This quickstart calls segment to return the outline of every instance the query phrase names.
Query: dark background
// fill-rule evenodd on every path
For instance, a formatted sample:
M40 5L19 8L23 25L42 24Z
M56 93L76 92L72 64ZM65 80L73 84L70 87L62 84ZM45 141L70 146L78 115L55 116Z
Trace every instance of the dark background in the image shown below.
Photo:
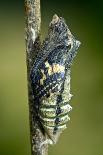
M72 120L68 123L68 127L63 133L60 138L58 143L54 146L49 146L49 155L103 155L103 37L103 5L102 0L91 0L81 1L71 0L73 1L65 0L41 0L42 26L42 38L44 38L47 33L47 29L48 25L52 18L53 14L64 17L70 29L76 38L82 42L81 46L78 54L74 62L72 68L71 77L71 90L74 96L71 102L73 109L70 115ZM28 112L27 91L26 68L26 56L25 52L24 29L25 25L24 20L24 4L23 0L16 1L12 0L6 1L0 2L0 155L30 155L29 127Z

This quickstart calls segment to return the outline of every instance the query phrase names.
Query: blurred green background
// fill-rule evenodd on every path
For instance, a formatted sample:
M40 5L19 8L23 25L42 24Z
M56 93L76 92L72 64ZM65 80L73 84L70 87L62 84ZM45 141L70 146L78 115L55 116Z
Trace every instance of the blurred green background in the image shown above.
M71 113L71 120L68 124L68 129L65 130L61 136L58 143L54 146L49 146L49 155L103 155L103 40L102 36L103 28L103 5L102 0L87 0L81 1L71 0L73 1L65 0L41 0L42 24L42 33L43 39L47 32L47 28L52 16L56 13L60 16L64 17L69 27L76 38L82 42L79 52L73 64L72 68L71 77L72 75L71 84L71 90L74 96L71 102L73 109ZM0 155L30 155L29 127L28 112L27 91L26 68L26 56L25 52L24 29L24 4L23 0L13 1L15 0L6 1L0 2Z

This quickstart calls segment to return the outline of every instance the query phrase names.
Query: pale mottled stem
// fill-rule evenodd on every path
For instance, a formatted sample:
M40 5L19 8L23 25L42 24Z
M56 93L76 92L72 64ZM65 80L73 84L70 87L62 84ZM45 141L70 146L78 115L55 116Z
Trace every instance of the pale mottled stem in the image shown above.
M38 122L36 118L35 111L33 109L33 104L36 104L34 103L33 102L33 98L31 86L30 75L30 71L32 66L35 59L35 57L40 49L41 44L40 43L40 25L41 21L40 6L40 0L25 0L25 26L26 24L25 30L26 34L25 32L26 48L27 68L28 92L29 111L29 113L30 128L31 146L31 155L47 155L48 149L48 145L46 144L42 146L44 147L40 147L43 142L44 142L46 138L42 133L39 127L39 126Z

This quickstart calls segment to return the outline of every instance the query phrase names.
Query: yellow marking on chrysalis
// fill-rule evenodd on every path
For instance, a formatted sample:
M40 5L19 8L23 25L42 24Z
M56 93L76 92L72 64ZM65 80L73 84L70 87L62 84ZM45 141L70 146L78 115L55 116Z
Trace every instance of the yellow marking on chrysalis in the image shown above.
M47 60L45 63L45 67L49 70L48 71L49 76L55 74L53 73L65 72L65 67L61 65L57 64L53 64L53 66L51 66L48 62ZM46 76L43 69L41 69L42 77L40 80L40 85L43 85L44 83L44 79L45 81L47 77Z
M53 64L53 71L54 73L65 72L65 67L61 65L57 64Z
M48 62L47 60L45 63L45 65L47 68L51 66Z
M45 63L45 65L48 69L48 74L51 75L55 73L64 72L65 72L65 67L61 65L57 64L53 64L53 66L51 66L48 62L47 60Z
M48 74L50 75L54 74L53 73L51 65L48 69Z
M43 76L42 75L42 79L40 79L40 85L43 85L44 81L45 79L46 81L46 75L44 74L44 70L41 69L41 72Z
M47 60L45 63L45 67L49 70L48 71L49 76L53 74L52 69L52 67L48 62Z

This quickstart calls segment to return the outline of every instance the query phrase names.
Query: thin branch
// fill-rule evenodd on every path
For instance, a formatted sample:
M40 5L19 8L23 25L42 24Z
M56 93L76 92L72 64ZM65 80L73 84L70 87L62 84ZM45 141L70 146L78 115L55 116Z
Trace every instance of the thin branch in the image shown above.
M43 143L45 141L46 137L44 136L39 128L38 121L37 123L35 112L33 109L33 98L31 86L30 77L30 71L32 66L35 59L35 57L40 49L41 44L40 43L40 25L41 21L40 6L40 0L25 0L25 21L26 25L25 30L26 34L25 32L26 39L25 37L26 42L26 46L27 64L27 68L28 86L28 90L29 114L30 128L31 146L31 151L32 155L47 155L48 150L48 146L46 145L42 145L44 146L40 148L42 142Z

